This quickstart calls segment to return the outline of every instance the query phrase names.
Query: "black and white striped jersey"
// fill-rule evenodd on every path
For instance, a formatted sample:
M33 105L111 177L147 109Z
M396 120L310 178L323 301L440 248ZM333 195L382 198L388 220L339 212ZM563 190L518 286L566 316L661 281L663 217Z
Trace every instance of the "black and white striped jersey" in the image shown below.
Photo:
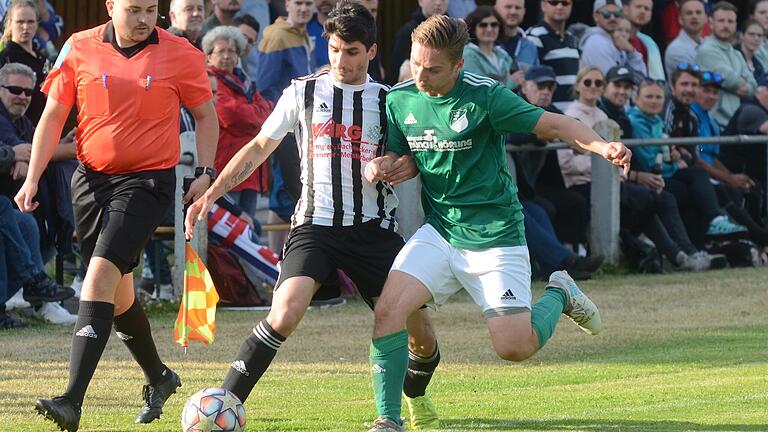
M327 226L345 226L356 225L378 218L383 229L396 230L395 213L398 201L391 186L383 182L372 184L362 176L368 161L384 154L387 121L385 106L388 87L368 79L364 85L349 85L338 82L329 72L322 72L294 80L284 91L274 110L260 131L273 139L282 139L288 131L295 133L300 156L302 191L292 218L292 226L311 224Z
M556 75L557 84L553 98L553 104L563 112L573 100L573 88L579 68L580 53L576 37L567 30L562 38L551 26L544 21L540 21L536 26L529 28L526 33L528 38L538 49L540 64L552 67Z

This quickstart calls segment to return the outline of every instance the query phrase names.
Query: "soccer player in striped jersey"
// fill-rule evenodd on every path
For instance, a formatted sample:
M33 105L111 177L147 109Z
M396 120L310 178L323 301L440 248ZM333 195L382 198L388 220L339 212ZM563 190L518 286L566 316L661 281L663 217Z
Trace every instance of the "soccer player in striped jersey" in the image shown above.
M379 296L394 259L405 242L396 232L395 211L398 202L391 186L400 180L415 176L416 169L410 156L394 160L392 174L387 181L369 182L362 177L368 162L384 154L386 127L385 101L388 87L372 81L367 74L369 62L376 54L376 22L366 7L350 1L341 1L332 11L324 25L332 70L294 80L282 95L258 136L237 153L205 195L189 208L186 220L186 235L190 237L196 220L207 215L215 200L251 174L273 151L286 133L293 131L297 138L301 160L302 193L292 218L292 228L283 251L280 274L270 311L266 319L256 325L231 364L223 384L243 401L266 370L283 342L295 330L315 293L341 269L349 275L370 307ZM412 422L417 427L435 426L437 422L436 410L424 392L440 359L435 336L425 310L416 310L409 319L410 349L408 372L403 391L414 412Z
M591 130L573 118L546 112L529 104L494 80L462 71L462 51L469 39L465 22L444 16L432 16L413 31L410 59L413 79L394 86L387 97L388 136L386 153L367 165L366 178L375 183L397 174L394 163L407 154L413 158L421 175L426 223L409 240L396 259L375 311L374 337L370 352L378 417L369 432L394 432L403 430L400 420L400 390L408 364L406 322L410 314L426 303L442 304L454 293L464 288L482 309L491 337L492 345L502 359L520 362L536 353L552 335L562 312L590 334L597 334L602 328L598 309L563 270L553 273L543 295L532 306L530 285L531 274L528 250L525 241L522 210L505 157L504 137L508 132L535 133L543 140L561 139L578 149L598 153L614 164L629 168L631 153L622 143L607 143Z

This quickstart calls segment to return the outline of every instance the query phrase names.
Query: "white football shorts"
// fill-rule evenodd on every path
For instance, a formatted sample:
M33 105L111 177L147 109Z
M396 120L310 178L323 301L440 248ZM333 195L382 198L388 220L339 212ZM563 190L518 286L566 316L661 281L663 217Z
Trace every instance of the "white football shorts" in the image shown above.
M483 311L485 318L503 316L530 311L531 307L531 273L529 253L527 246L504 247L491 248L484 250L471 250L458 248L450 244L430 224L424 224L408 241L395 259L392 270L397 270L413 276L423 283L432 295L435 308L445 303L449 297L462 289L466 290Z

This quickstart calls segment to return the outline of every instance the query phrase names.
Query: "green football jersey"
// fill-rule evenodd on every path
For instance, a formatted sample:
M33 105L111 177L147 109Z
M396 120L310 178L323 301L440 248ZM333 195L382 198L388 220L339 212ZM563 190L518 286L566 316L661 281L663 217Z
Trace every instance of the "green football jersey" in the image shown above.
M444 96L432 97L418 90L412 80L394 86L387 96L386 104L388 121L387 150L400 154L411 154L421 174L422 186L422 201L426 222L433 226L450 244L463 249L482 249L526 245L522 208L517 196L517 189L506 163L505 134L513 132L531 133L543 112L541 108L529 104L495 80L461 71L454 89Z

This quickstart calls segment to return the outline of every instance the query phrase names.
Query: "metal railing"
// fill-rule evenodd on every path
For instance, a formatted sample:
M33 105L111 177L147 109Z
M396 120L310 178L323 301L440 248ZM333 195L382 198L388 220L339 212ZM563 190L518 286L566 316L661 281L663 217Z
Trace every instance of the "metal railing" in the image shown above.
M604 255L608 263L616 264L619 260L620 196L620 169L614 166L596 154L592 154L591 202L590 247L595 253ZM683 146L705 144L733 145L738 144L768 144L768 135L732 135L713 137L686 137L651 139L629 139L621 141L627 146L632 147L658 145L679 145ZM529 145L507 145L507 150L512 153L532 151L546 151L571 148L567 143L552 143L545 146ZM768 156L765 162L768 168Z

